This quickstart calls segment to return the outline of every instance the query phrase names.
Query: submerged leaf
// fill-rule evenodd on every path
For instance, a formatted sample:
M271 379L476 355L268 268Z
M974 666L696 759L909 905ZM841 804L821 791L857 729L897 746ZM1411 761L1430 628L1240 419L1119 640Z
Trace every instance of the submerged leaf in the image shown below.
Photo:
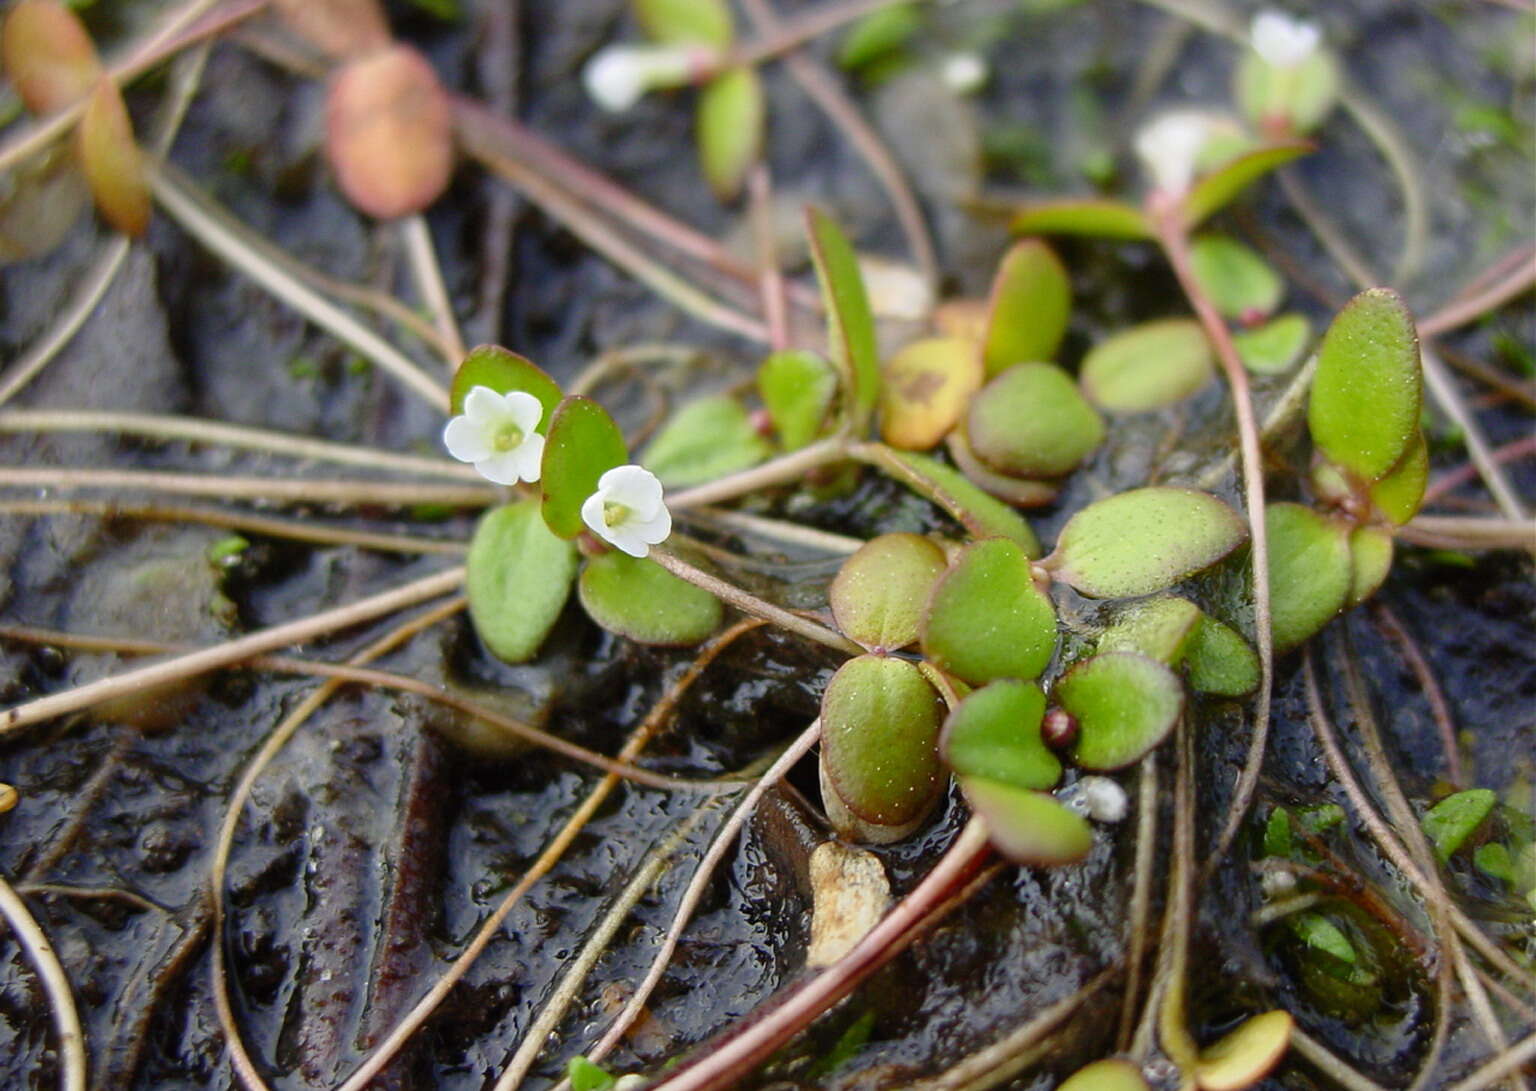
M939 695L917 667L907 660L868 655L845 662L828 683L822 701L823 761L828 776L842 802L863 820L889 828L920 819L931 807L944 783L936 746L943 715Z
M724 394L697 399L681 407L663 426L645 450L643 462L667 487L685 487L712 480L755 465L770 455L768 444L756 431L746 411L736 399Z
M1133 651L1173 667L1181 661L1203 618L1200 609L1187 599L1169 595L1133 603L1119 614L1100 638L1096 650L1101 653L1112 651Z
M1087 855L1092 846L1092 832L1086 820L1045 793L1027 790L979 776L958 777L963 792L972 809L986 824L993 847L1003 856L1016 864L1045 867L1073 863Z
M1201 1052L1195 1074L1196 1082L1203 1091L1239 1091L1258 1082L1275 1066L1288 1047L1294 1022L1288 1012L1275 1010L1249 1018L1215 1044Z
M789 349L773 353L760 366L757 378L758 390L784 448L794 450L807 445L820 434L825 424L837 390L837 373L828 361L813 351Z
M1030 560L1016 542L995 537L975 542L958 552L949 571L934 586L921 627L921 644L924 654L942 669L976 686L1001 678L1026 680L1038 677L1050 662L1057 643L1056 613L1050 599L1034 583Z
M1454 854L1489 816L1497 803L1497 795L1489 789L1472 789L1454 793L1439 802L1424 815L1422 822L1424 830L1434 845L1437 854L1443 861Z
M1106 199L1086 198L1066 198L1029 204L1016 213L1009 228L1015 235L1041 235L1062 234L1126 240L1146 240L1155 236L1151 223L1140 209L1125 203Z
M1247 322L1256 317L1267 317L1279 304L1284 292L1284 283L1272 267L1253 249L1225 235L1209 233L1192 240L1189 255L1192 273L1210 300L1223 315L1231 320Z
M1212 348L1197 320L1176 318L1146 323L1121 332L1096 345L1083 360L1079 377L1084 391L1095 404L1115 412L1138 412L1164 408L1198 392L1215 375Z
M867 648L889 650L903 648L917 639L922 610L934 584L947 568L943 551L929 539L911 533L891 533L870 540L845 561L829 589L830 606L840 631Z
M951 336L918 340L903 347L885 365L880 400L880 435L893 447L922 451L937 445L954 426L982 382L982 366L976 343Z
M97 207L104 219L116 229L130 236L139 237L147 230L151 213L151 200L144 172L142 155L135 141L130 119L120 91L110 78L102 77L89 99L76 129L76 148L81 167Z
M583 503L596 492L599 478L607 471L628 462L628 454L622 434L606 410L595 402L580 396L571 396L561 402L552 417L546 436L540 477L543 499L543 516L552 531L563 538L575 538L585 527L580 510Z
M957 775L982 777L1023 789L1044 790L1054 787L1062 773L1061 762L1041 738L1041 723L1045 708L1045 697L1039 686L1032 682L999 679L969 694L953 709L945 723L940 744L945 760Z
M861 424L876 404L880 380L874 320L856 254L842 231L830 217L816 209L807 209L807 220L813 258L827 314L830 356L841 366L846 403L850 406L856 426Z
M1135 762L1169 736L1184 706L1184 689L1176 676L1165 665L1135 652L1107 652L1079 662L1057 680L1051 696L1078 721L1079 731L1072 755L1078 764L1092 770L1113 770Z
M1352 579L1348 524L1324 517L1304 506L1291 503L1270 504L1265 512L1269 551L1269 580L1273 642L1277 653L1294 648L1322 629L1345 605Z
M526 392L538 399L544 410L538 429L541 433L546 431L562 396L559 385L545 372L523 356L496 345L481 345L471 350L456 370L451 385L451 412L456 415L463 412L465 397L477 386L484 386L502 395L516 391Z
M1103 441L1104 423L1063 369L1047 363L1018 364L995 377L972 399L965 429L972 449L983 462L999 472L1022 477L1057 477L1069 473Z
M60 245L88 206L90 197L84 178L77 169L74 157L61 147L54 147L27 159L5 175L0 175L0 262L28 260L51 252Z
M1189 684L1197 691L1228 697L1242 697L1256 689L1261 679L1260 664L1256 653L1244 638L1228 625L1207 615L1202 617L1187 646L1184 660Z
M761 78L753 66L741 66L727 70L704 85L699 94L697 122L697 138L701 169L714 194L722 201L732 201L739 193L747 174L762 153L766 106Z
M564 608L577 569L577 552L573 544L552 534L541 517L539 500L531 498L491 510L479 520L467 559L466 590L471 618L477 633L493 655L513 664L533 658Z
M693 645L705 639L719 627L723 617L723 606L712 594L676 576L648 558L636 558L615 550L589 559L578 580L579 601L592 619L606 630L640 643L673 646Z
M983 347L983 361L989 378L1016 364L1052 361L1067 329L1072 299L1070 281L1057 255L1040 239L1027 239L1015 244L1004 256L993 283Z

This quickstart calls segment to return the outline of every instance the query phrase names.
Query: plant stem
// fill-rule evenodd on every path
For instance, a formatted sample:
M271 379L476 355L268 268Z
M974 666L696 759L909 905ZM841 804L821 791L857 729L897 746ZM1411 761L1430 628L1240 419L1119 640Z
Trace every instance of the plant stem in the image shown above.
M466 354L466 348L453 312L452 303L443 278L434 243L425 216L419 213L403 219L401 229L415 279L423 302L431 314L440 341L444 360L451 374Z
M1427 485L1420 506L1427 506L1440 497L1463 484L1479 476L1478 468L1474 463L1468 462L1437 477ZM1536 434L1507 443L1491 451L1490 455L1494 462L1501 464L1536 455Z
M811 470L849 457L846 441L834 435L754 467L704 484L680 491L666 498L669 508L676 511L728 501L757 490L800 480Z
M1407 541L1439 548L1464 549L1493 549L1506 548L1529 549L1536 547L1536 520L1503 520L1490 518L1420 515L1398 530L1398 536Z
M690 510L686 518L707 527L722 528L743 534L767 539L783 544L838 555L851 554L866 544L864 540L790 522L727 509L709 507Z
M321 479L288 479L149 471L8 467L0 466L0 486L62 490L89 489L140 489L175 494L277 502L406 507L423 503L478 508L496 504L504 494L493 486L415 484L380 481Z
M1429 344L1420 344L1424 382L1441 408L1461 430L1468 454L1501 511L1510 519L1519 520L1527 517L1524 507L1495 460L1481 428L1462 400L1444 364Z
M1419 322L1418 327L1421 338L1432 338L1472 321L1510 301L1536 285L1536 248L1527 247L1516 253L1515 268L1505 276L1473 295L1452 302Z
M35 966L48 1002L58 1041L60 1084L63 1091L85 1091L87 1080L87 1064L84 1035L67 976L46 935L8 882L0 878L0 912L17 938L18 944Z

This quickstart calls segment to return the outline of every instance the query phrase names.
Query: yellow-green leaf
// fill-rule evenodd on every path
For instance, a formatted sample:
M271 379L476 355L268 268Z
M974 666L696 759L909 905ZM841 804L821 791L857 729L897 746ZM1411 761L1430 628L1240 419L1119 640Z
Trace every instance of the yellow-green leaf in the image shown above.
M725 0L634 0L634 12L645 33L654 41L664 44L700 44L722 49L730 47L734 32L731 12Z
M0 55L5 75L29 111L37 115L47 114L75 104L92 92L102 72L95 45L77 15L58 0L19 0L6 15L0 31Z
M1015 214L1010 224L1010 230L1017 235L1041 235L1062 234L1126 240L1146 240L1155 236L1152 227L1143 211L1131 205L1106 199L1086 198L1065 198L1026 205Z
M1141 412L1163 408L1199 392L1214 376L1214 359L1210 344L1197 320L1174 318L1145 323L1116 334L1092 348L1080 367L1080 380L1084 392L1093 403L1113 412Z
M547 432L541 467L542 508L544 519L554 533L563 538L575 538L585 528L580 509L585 500L596 492L598 480L606 471L629 461L623 435L605 409L595 402L580 396L571 396L562 401L553 415Z
M847 401L856 427L861 427L876 404L880 381L877 343L873 316L855 252L842 231L829 216L813 208L806 211L812 253L827 313L830 357L840 366Z
M1185 215L1190 226L1197 225L1233 200L1247 187L1270 172L1313 150L1313 145L1304 141L1290 141L1260 147L1237 156L1221 167L1199 179L1185 198Z
M1067 273L1054 252L1040 239L1026 239L1015 244L1004 256L993 283L982 357L989 378L1016 364L1052 361L1067 328L1071 305L1071 288Z
M953 336L921 339L904 346L884 366L880 397L880 428L882 437L892 446L910 450L926 450L938 444L959 419L982 382L982 365L976 343Z
M135 237L142 236L149 224L151 209L149 190L144 175L142 155L135 141L130 119L120 91L111 79L102 77L90 97L76 129L76 148L81 167L98 209L105 220L120 232Z
M530 498L494 509L482 517L476 529L467 559L466 591L474 629L491 652L507 662L520 663L534 657L562 611L576 573L577 552L573 544L552 534L542 519L538 499Z
M614 550L589 559L578 580L578 596L585 611L604 629L640 643L670 646L693 645L705 639L720 626L724 608L712 594L672 574L649 558L635 558Z
M748 172L761 155L766 111L763 87L758 71L749 65L727 70L706 83L700 92L697 119L697 137L701 169L715 196L724 202L732 200L738 195Z

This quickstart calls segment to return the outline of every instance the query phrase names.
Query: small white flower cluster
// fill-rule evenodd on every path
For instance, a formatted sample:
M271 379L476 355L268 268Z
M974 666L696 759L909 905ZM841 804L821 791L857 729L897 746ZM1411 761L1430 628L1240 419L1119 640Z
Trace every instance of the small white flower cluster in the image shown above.
M537 482L540 478L545 438L536 431L544 410L536 397L520 390L501 395L490 388L477 385L465 397L462 414L451 419L443 431L443 442L454 459L473 464L480 475L497 484L514 485L520 481ZM596 535L630 556L644 559L652 545L661 544L671 533L671 515L664 502L662 485L655 475L636 464L609 469L599 480L596 491L584 501L581 510L583 521Z
M1321 41L1321 32L1316 24L1303 20L1295 19L1282 12L1266 9L1255 16L1250 28L1250 43L1255 52L1267 63L1278 68L1294 68L1306 61L1315 53Z
M1177 110L1162 114L1138 133L1134 141L1135 151L1145 165L1156 189L1172 194L1179 194L1187 190L1194 176L1199 155L1212 134L1212 118L1210 114L1196 110Z

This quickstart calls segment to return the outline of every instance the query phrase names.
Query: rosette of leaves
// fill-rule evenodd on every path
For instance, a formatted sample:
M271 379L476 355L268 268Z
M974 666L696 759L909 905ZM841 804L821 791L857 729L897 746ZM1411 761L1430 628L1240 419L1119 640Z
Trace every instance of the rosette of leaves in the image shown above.
M576 542L585 529L580 510L604 472L630 461L622 433L605 409L587 398L563 396L558 384L532 362L497 346L474 349L457 369L450 392L455 413L470 390L482 385L502 394L520 390L536 397L545 410L537 429L546 436L539 491L487 511L475 529L467 561L466 589L473 626L489 650L507 662L523 662L535 657L563 610L574 585L585 612L603 628L641 643L676 645L699 643L719 626L724 609L717 598L661 568L653 559L630 557L616 551L596 552L582 563Z

